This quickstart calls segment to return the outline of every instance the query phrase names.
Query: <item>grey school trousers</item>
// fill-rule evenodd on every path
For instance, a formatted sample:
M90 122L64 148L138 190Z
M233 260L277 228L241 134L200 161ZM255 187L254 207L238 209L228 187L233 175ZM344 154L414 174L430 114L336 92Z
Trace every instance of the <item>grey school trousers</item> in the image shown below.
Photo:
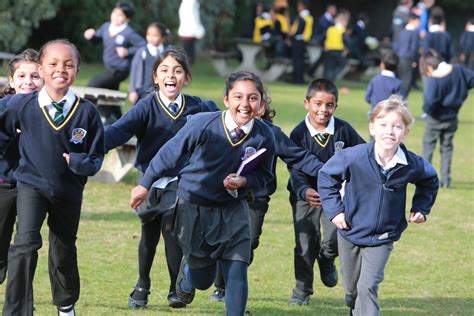
M386 244L372 247L364 246L365 247L358 246L345 239L338 233L338 245L340 261L340 269L343 279L343 286L345 290L345 299L346 305L352 309L352 316L376 316L380 315L380 310L378 302L378 290L379 284L384 280L384 269L388 260L393 247L393 242Z
M441 175L441 184L449 186L451 182L451 164L453 152L453 141L454 135L458 127L458 118L450 121L440 121L428 115L425 119L426 124L423 139L423 158L431 163L438 137L440 141L441 165L440 171Z

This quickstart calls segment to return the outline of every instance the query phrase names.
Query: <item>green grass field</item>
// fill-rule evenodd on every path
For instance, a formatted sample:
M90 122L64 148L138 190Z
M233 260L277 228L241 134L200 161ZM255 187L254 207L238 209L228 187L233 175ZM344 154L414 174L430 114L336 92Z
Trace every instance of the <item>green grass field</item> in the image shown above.
M427 223L420 225L411 224L395 247L385 272L385 279L378 292L383 315L474 315L473 231L474 155L473 145L474 125L474 98L472 93L459 114L460 124L455 139L452 188L440 190L437 201ZM86 187L77 244L81 283L81 296L76 306L77 315L225 315L224 304L207 301L212 289L197 293L195 301L184 310L169 310L166 299L169 282L162 242L160 244L152 271L152 293L149 297L149 308L141 311L130 311L127 307L127 298L137 279L137 244L140 237L140 222L128 204L131 189L136 181L132 172L122 183L112 184L89 182ZM346 315L348 311L344 304L344 293L341 282L334 288L325 288L317 276L314 285L315 291L310 306L302 307L287 306L287 301L294 286L293 265L294 238L291 212L286 185L288 176L285 165L280 162L277 170L279 182L278 190L272 197L261 240L254 262L249 269L249 291L248 310L254 315ZM288 133L305 115L303 104L306 87L279 82L266 85L277 113L275 123ZM363 98L367 81L355 82L338 82L338 87L347 86L351 91L341 96L335 115L352 123L362 136L367 137L367 105ZM193 80L185 93L213 99L221 106L225 79L217 77L207 61L194 66ZM52 303L47 267L47 241L41 251L34 284L34 293L37 315L54 315L56 311ZM409 149L420 154L424 123L418 119L406 142ZM409 107L417 118L421 115L422 95L416 91L409 96ZM90 77L101 68L84 65L76 84L85 85ZM3 305L5 285L0 287L0 305ZM439 171L439 153L436 153L433 163ZM47 239L47 230L43 228L43 238ZM126 91L128 84L122 84L122 90ZM315 275L320 275L316 266Z

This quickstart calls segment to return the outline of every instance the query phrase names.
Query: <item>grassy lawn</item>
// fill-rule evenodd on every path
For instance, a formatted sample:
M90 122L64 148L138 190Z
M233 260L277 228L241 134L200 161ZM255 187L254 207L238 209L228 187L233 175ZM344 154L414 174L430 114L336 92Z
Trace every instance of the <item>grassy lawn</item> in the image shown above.
M411 224L395 247L385 272L385 280L378 291L383 315L474 315L473 220L474 166L473 162L474 108L474 97L472 93L459 114L460 124L455 139L452 188L440 190L437 202L427 223L420 225ZM128 205L130 191L136 181L132 172L121 182L113 185L89 181L86 187L77 245L81 279L81 296L76 309L79 315L225 315L223 303L208 302L208 298L213 289L197 293L195 301L184 310L169 310L166 299L169 282L162 242L160 244L152 271L152 293L149 298L149 307L142 311L130 311L127 307L127 298L137 279L137 246L140 235L140 223ZM272 197L259 247L253 264L249 269L249 294L248 309L254 315L347 315L347 309L344 304L344 293L341 282L334 288L325 288L318 278L319 273L316 265L314 291L311 306L297 307L286 305L294 286L293 265L294 238L292 219L286 186L288 176L285 165L279 161L277 173L279 181L278 190ZM275 123L288 133L305 115L303 100L307 88L279 82L266 85L277 113ZM340 96L337 116L350 122L363 137L367 137L367 105L364 100L366 81L356 82L338 82L338 87L347 86L351 92ZM216 76L211 66L205 61L194 66L193 80L185 93L213 99L222 107L224 79ZM47 241L41 251L34 284L36 315L53 315L56 309L52 304L47 268ZM418 119L406 143L409 149L420 154L424 123ZM422 94L415 90L409 97L409 107L417 118L421 115ZM83 85L101 68L84 64L76 84ZM3 305L5 285L0 287L0 305ZM437 151L433 163L439 171L439 155ZM43 237L47 239L47 230L43 229ZM122 90L126 91L128 84L122 84Z

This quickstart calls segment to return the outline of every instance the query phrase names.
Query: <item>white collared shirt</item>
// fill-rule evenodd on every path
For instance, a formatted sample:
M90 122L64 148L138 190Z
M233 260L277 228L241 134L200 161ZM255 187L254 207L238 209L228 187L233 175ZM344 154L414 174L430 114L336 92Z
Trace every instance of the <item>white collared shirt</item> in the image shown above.
M147 46L146 44L148 50L153 57L155 57L159 54L161 54L164 50L164 46L165 45L161 44L157 46L152 45L148 43L147 42Z
M444 77L452 71L452 65L447 63L443 61L444 62L439 63L438 67L432 72L432 77L436 77L439 78Z
M124 30L128 25L128 23L125 23L118 26L116 26L111 23L110 24L108 30L109 34L113 37Z
M333 116L331 117L327 127L326 128L323 132L320 132L313 127L310 121L310 117L309 113L308 113L305 118L305 123L312 137L316 136L317 134L321 134L321 135L326 133L332 135L334 135L334 129L335 121Z
M379 156L376 151L374 151L376 162L384 169L382 170L387 170L394 167L398 164L408 165L408 164L405 153L403 151L399 145L397 151L395 154L392 158L386 165L386 166L383 165Z
M237 122L236 124L229 110L227 110L224 115L224 120L226 127L229 131L231 131L237 127L238 127ZM254 123L254 119L251 119L249 122L242 126L239 127L243 130L243 131L245 134L249 134L252 128Z
M160 99L162 100L165 106L169 109L169 106L172 101L167 98L161 91L158 91ZM179 112L182 106L183 101L182 100L182 94L180 93L177 98L173 102L177 104L178 106L177 112Z
M441 32L441 25L437 24L433 24L435 25L430 25L428 29L429 31L429 32L433 33L434 32Z
M50 117L54 118L56 111L55 107L52 104L53 100L48 94L45 87L43 87L38 94L38 101L40 108L45 107ZM76 100L76 96L70 88L66 94L59 102L66 100L66 101L63 107L63 117L66 118L73 105Z
M333 22L334 18L333 17L329 12L325 12L324 15L327 20L331 22Z
M395 78L396 76L394 72L389 70L382 70L381 73L382 76L385 76Z

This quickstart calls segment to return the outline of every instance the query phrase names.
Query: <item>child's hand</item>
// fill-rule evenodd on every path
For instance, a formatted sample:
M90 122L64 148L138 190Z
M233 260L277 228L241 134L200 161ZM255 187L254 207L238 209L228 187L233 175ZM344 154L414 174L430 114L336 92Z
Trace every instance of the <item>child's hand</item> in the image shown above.
M116 47L116 51L118 56L121 58L126 58L124 57L128 56L128 49L124 47Z
M93 39L92 38L95 34L95 29L91 28L84 30L84 38L87 40Z
M315 189L310 188L305 191L305 197L306 203L307 201L310 206L310 207L315 208L321 207L321 204L319 194Z
M63 153L63 157L66 161L69 166L70 159L70 155L66 153Z
M130 102L133 104L135 104L138 98L138 93L136 92L130 92L128 97L129 97Z
M224 179L223 183L225 188L231 190L237 190L237 189L246 185L246 178L243 176L239 176L235 173L231 173Z
M136 209L146 198L149 190L139 184L138 186L134 187L131 192L130 206L134 209Z
M422 223L426 221L425 216L420 212L413 213L413 211L410 215L409 221L413 223Z
M345 214L346 213L342 212L338 214L332 219L332 222L336 225L338 229L345 230L349 229L349 227L346 222L345 219Z

